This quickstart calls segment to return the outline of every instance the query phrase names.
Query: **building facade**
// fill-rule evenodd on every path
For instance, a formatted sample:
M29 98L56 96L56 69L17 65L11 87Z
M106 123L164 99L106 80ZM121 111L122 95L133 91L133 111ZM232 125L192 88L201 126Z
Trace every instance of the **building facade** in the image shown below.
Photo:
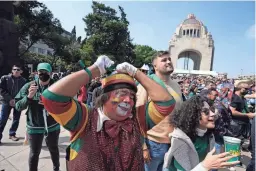
M177 68L177 63L178 59L184 58L184 67L178 69L183 69L188 70L189 60L190 59L193 61L194 65L192 69L197 70L212 71L213 67L214 53L214 41L212 37L211 33L208 32L207 28L201 21L197 20L194 14L189 14L187 18L177 27L175 32L172 38L169 43L169 49L173 62L174 68Z
M52 55L54 52L55 51L42 41L38 41L37 43L33 44L29 50L31 52L42 55ZM64 31L62 34L63 38L64 37L70 38L71 37L71 33L65 30Z

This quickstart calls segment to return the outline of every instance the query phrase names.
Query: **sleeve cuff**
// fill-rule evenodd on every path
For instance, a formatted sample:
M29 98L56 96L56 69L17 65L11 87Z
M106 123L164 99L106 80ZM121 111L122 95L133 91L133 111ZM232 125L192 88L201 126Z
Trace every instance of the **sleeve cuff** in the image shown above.
M194 171L207 171L209 170L205 168L202 164L203 163L199 163L194 169L191 170Z
M143 144L143 150L149 149L148 148L145 142Z
M52 92L47 89L43 92L42 96L43 95L46 99L52 100L50 101L63 102L69 102L72 98L67 96L59 95Z
M160 106L170 106L174 104L175 104L175 100L173 97L173 99L163 102L158 101L160 102L153 102L156 104Z

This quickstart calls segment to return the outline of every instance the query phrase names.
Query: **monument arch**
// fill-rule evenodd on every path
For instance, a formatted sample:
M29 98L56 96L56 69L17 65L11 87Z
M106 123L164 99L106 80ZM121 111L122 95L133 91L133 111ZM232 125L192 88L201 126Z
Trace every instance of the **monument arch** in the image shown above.
M187 70L191 69L194 70L200 70L200 67L202 56L200 52L196 50L192 49L187 49L182 51L178 54L178 58L176 62L177 63L176 65L178 69L182 69ZM178 61L181 59L183 59L183 63L182 66L178 66ZM193 66L194 67L190 68L189 67L191 63L192 60L193 62Z
M214 53L214 41L211 34L201 21L197 20L194 14L189 14L187 18L177 27L175 32L172 38L169 43L169 49L171 56L173 62L174 68L177 68L177 62L180 58L191 59L194 63L194 65L193 69L195 70L199 70L212 71L213 67ZM188 68L186 62L189 60L184 60L184 68L181 68L187 70Z

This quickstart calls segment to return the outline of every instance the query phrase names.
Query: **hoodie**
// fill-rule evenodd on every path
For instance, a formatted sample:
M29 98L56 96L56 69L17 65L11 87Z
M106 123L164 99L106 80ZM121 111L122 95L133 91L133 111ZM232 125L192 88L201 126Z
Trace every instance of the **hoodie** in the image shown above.
M199 161L199 157L194 145L190 138L181 130L177 128L175 128L173 132L169 134L170 139L171 143L171 146L168 151L165 155L163 169L163 171L168 171L170 170L170 166L175 156L175 159L181 166L183 168L187 171L207 171L209 170L205 169ZM209 152L212 148L213 149L215 142L214 137L212 134L209 139L209 143L208 150Z

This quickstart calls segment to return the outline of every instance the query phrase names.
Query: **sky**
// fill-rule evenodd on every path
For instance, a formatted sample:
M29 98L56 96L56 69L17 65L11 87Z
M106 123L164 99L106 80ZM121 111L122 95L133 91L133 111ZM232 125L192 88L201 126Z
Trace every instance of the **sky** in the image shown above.
M255 72L255 2L227 2L217 1L213 2L199 1L198 2L166 1L161 2L153 1L100 1L103 3L117 10L118 10L118 5L122 6L127 15L127 18L130 23L129 28L131 37L133 38L133 42L137 44L148 45L157 50L165 50L169 49L169 42L175 31L176 27L184 21L190 13L194 14L198 20L201 20L213 37L215 46L213 70L219 72L224 72L228 73L228 77L235 77L241 74L244 75L253 75ZM68 31L71 31L74 26L76 26L77 36L81 36L84 38L86 34L84 30L85 25L82 19L89 13L92 12L91 6L92 1L43 1L56 17L61 21L62 27ZM178 61L178 67L181 66L183 61ZM192 61L188 67L192 68Z

